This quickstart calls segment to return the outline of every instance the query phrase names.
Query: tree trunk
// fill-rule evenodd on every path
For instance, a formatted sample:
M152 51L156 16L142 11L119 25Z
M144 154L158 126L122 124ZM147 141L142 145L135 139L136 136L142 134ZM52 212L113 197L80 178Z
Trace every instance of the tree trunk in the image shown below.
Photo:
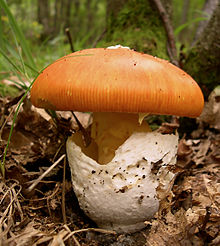
M65 22L64 27L67 28L65 27L70 27L71 20L70 22L71 16L71 10L72 0L68 0L66 4L65 17Z
M59 2L60 2L59 0L55 0L54 9L54 14L55 12L54 17L54 22L53 29L54 33L58 33L59 31L60 26L59 17L59 6L60 6Z
M137 1L129 0L107 0L107 27L106 40L108 46L113 45L120 44L124 46L128 46L133 49L157 56L163 58L168 59L167 48L167 36L161 19L158 11L155 6L154 1L150 0L141 0ZM168 8L170 14L170 1L162 1L167 4L163 6Z
M202 11L203 11L205 17L209 18L208 19L200 22L197 29L194 40L193 44L195 44L195 43L199 38L206 26L207 26L208 22L212 15L214 11L215 10L219 0L206 0L206 2L205 3Z
M208 96L215 86L219 85L220 79L220 22L220 5L218 5L215 10L209 22L196 44L191 50L185 62L184 68L200 85L203 89L205 96Z
M72 21L72 25L71 29L73 33L73 39L75 35L77 35L78 32L80 32L80 16L79 18L80 14L80 0L75 0L73 1L74 7L73 5L74 11Z
M39 0L37 1L38 7L37 5L38 15L38 22L43 26L43 30L41 35L41 39L45 39L49 36L51 35L50 22L50 16L49 1L47 0Z
M181 25L185 24L188 20L188 13L190 5L190 0L185 0L183 4L183 8L182 13L180 24ZM186 40L188 35L186 35L186 29L183 29L180 33L179 37L179 41L180 39L183 44Z

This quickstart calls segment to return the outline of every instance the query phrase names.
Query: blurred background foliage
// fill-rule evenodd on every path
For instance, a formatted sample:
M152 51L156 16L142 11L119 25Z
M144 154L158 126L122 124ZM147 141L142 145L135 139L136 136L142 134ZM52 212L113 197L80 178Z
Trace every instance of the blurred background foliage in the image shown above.
M105 1L89 0L74 0L76 1L68 0L9 0L7 2L8 6L20 28L23 32L26 38L28 44L31 48L32 53L38 67L42 68L52 61L65 54L70 52L68 40L65 34L65 28L69 27L71 32L75 50L85 48L91 46L91 44L103 30L105 26ZM1 19L4 38L12 48L14 43L13 33L10 31L11 27L6 13L1 8Z

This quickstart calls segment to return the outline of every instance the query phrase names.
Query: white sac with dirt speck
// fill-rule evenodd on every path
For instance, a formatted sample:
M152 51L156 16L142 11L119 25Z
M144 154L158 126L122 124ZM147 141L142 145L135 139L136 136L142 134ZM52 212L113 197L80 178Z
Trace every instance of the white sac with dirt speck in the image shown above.
M145 226L144 221L151 219L158 210L161 194L166 192L175 174L170 171L176 162L176 158L178 139L178 135L163 135L154 131L149 133L133 133L116 151L115 156L112 161L105 165L101 165L84 154L78 146L69 138L67 142L67 151L68 159L71 170L73 188L78 199L81 208L99 227L112 230L119 232L132 232L140 230Z

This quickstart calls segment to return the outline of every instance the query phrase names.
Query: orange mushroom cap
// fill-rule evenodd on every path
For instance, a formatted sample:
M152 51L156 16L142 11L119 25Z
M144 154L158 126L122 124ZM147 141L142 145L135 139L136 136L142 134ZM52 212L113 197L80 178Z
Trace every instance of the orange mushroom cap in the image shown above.
M169 115L196 117L201 114L204 104L204 100L202 92L196 82L185 72L167 61L144 54L125 48L111 49L95 48L80 51L70 54L59 59L43 70L35 81L31 90L31 101L35 106L55 110L66 110L98 112L139 112Z

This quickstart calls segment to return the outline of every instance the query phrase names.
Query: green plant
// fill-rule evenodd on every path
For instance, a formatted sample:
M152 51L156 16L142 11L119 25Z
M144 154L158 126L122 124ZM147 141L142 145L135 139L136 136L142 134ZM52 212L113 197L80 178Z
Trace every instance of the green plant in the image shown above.
M0 170L3 177L4 179L5 175L5 164L6 156L9 145L11 138L15 123L15 121L16 119L20 108L30 89L31 89L31 87L34 81L30 84L30 85L26 90L24 95L23 96L20 100L18 105L15 111L15 113L13 119L12 125L10 130L8 140L4 151L3 158L4 159L0 160Z
M0 0L0 4L1 10L3 10L7 17L9 22L10 31L11 31L15 47L10 45L6 39L5 41L1 19L0 22L0 42L1 46L0 51L1 56L2 56L0 60L3 67L7 68L8 71L12 71L18 77L20 82L16 82L18 86L26 90L23 96L19 102L14 114L13 121L10 131L6 147L3 154L3 158L0 162L0 170L4 178L5 174L5 164L6 156L12 134L15 122L18 112L34 81L31 82L31 78L36 76L38 74L37 70L38 70L32 55L30 48L27 43L23 33L19 27L12 14L7 4L4 0ZM22 79L22 76L31 83L28 87Z
M188 21L185 23L177 27L174 32L175 36L177 36L183 29L187 28L193 24L201 21L206 20L209 18L207 17L200 17L193 19L189 21Z

